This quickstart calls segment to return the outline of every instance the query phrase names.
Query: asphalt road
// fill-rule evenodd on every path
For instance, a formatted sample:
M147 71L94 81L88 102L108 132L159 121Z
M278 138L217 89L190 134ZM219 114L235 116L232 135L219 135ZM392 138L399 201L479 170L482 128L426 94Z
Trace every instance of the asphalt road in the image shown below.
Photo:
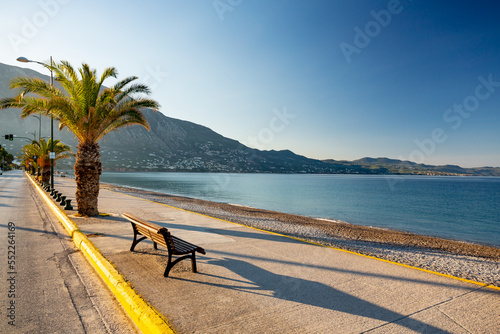
M21 171L10 171L0 176L0 333L140 333L121 308L101 280L89 265L83 256L74 246L60 224L44 204Z

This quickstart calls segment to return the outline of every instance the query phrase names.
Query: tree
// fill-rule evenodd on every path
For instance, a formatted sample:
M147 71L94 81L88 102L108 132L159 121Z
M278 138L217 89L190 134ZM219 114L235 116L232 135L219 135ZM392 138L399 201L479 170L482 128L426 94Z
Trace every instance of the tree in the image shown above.
M32 143L24 146L22 149L24 155L28 157L28 160L31 157L36 165L42 178L42 181L48 183L50 180L50 168L51 164L49 154L50 150L51 152L52 142L50 138L47 142L44 138L39 141L32 141ZM73 156L73 154L70 147L56 139L54 141L54 145L55 161ZM38 158L33 159L34 155Z
M138 77L132 76L119 81L113 86L109 88L103 86L104 81L110 77L116 78L118 74L115 68L109 66L98 79L95 69L90 69L89 65L84 63L77 73L69 62L64 61L53 65L47 64L43 65L55 73L55 79L61 86L62 90L40 79L27 77L21 77L13 79L10 85L12 89L21 87L21 93L15 97L0 100L0 108L18 107L23 109L20 117L24 118L35 113L43 113L51 116L60 122L60 129L67 127L76 137L78 141L76 160L74 167L76 182L76 198L79 215L94 216L98 214L99 177L102 171L100 156L99 140L109 132L128 125L138 124L143 126L149 130L149 125L141 112L141 108L150 108L157 109L161 106L155 101L144 97L140 94L149 94L151 90L144 84L131 84ZM40 96L32 96L30 92Z
M11 165L14 159L13 155L7 152L4 148L0 146L0 160L1 166L0 164L0 169L6 169L4 170L10 169L10 165Z
M33 160L32 158L26 156L26 155L23 154L16 157L16 158L20 160L20 166L24 167L25 170L30 170L30 162L34 161Z

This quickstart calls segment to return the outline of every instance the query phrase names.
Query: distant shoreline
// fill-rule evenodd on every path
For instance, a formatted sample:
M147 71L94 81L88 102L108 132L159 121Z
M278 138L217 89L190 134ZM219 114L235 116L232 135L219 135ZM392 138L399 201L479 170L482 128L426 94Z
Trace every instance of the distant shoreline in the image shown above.
M463 167L456 165L426 165L426 164L387 158L370 158L367 157L352 161L327 159L325 160L309 159L309 163L313 163L314 168L303 162L287 167L280 167L263 163L259 166L250 168L246 165L242 166L233 161L232 167L222 164L218 167L198 166L184 167L180 167L176 164L168 165L154 165L149 168L131 168L131 166L117 166L104 162L103 168L105 172L175 172L179 173L183 172L206 173L252 173L275 174L323 174L334 175L338 174L343 175L373 175L398 176L415 175L438 176L485 176L500 177L500 167L482 166L484 167ZM289 152L293 158L299 158L293 152Z
M128 194L220 219L273 232L287 235L312 242L363 254L442 273L489 284L500 286L500 274L497 269L500 264L500 248L496 246L427 236L401 231L356 225L341 221L309 217L231 204L214 202L186 197L177 196L105 183L101 183L101 188Z
M500 178L500 175L484 175L462 174L436 174L414 173L387 174L365 173L312 173L290 172L270 172L266 171L258 172L253 171L251 172L225 171L206 171L184 170L139 170L135 169L119 170L113 170L107 169L102 171L105 173L191 173L214 174L268 174L277 175L281 174L286 175L349 175L372 176L400 177L405 176L413 176L452 177L477 177ZM55 172L55 174L67 173L66 177L74 178L73 170L68 170L62 169Z

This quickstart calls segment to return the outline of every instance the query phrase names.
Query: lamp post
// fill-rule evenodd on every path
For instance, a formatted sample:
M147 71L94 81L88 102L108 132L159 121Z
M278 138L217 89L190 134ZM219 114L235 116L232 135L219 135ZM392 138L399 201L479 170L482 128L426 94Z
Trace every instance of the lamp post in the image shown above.
M51 163L50 180L51 189L54 189L54 157L55 159L54 153L54 149L53 145L54 141L53 136L53 117L51 114L51 151L49 154L50 159ZM45 64L41 62L30 60L24 57L18 57L16 60L20 62L27 63L31 62L39 64L45 66ZM51 72L50 83L52 87L53 85L53 72L51 68ZM52 59L52 55L50 58L50 65L52 66L53 64Z
M33 136L33 141L37 140L35 139L36 137L36 132L26 132L26 134L32 134Z
M39 121L39 142L41 138L41 115L30 115L33 117L37 118Z
M32 143L36 140L33 139L32 141L32 139L27 137L19 136L15 135L17 136L13 138L19 139L23 139L28 140ZM27 133L29 133L28 131ZM32 132L31 134L33 134Z

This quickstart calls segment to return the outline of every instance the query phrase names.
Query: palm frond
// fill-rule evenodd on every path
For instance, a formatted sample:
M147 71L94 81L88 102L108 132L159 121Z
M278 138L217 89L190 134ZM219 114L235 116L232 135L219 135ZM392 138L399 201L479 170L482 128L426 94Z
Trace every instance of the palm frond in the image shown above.
M118 91L122 90L124 87L133 81L138 79L139 78L135 76L131 76L121 80L113 86L113 90Z
M68 61L62 61L55 64L43 64L55 73L55 80L60 84L61 90L40 79L23 77L14 79L10 87L20 89L20 93L15 97L0 99L0 109L15 107L22 109L22 117L26 117L34 113L39 113L51 116L60 122L60 128L66 127L73 132L80 143L95 144L105 135L111 131L129 125L138 124L150 129L148 124L141 111L144 108L159 109L160 105L154 100L142 97L151 93L148 86L143 84L132 84L137 77L131 76L119 81L110 88L104 88L104 81L108 78L112 77L116 78L119 72L113 67L106 68L98 77L96 70L85 63L76 71Z

